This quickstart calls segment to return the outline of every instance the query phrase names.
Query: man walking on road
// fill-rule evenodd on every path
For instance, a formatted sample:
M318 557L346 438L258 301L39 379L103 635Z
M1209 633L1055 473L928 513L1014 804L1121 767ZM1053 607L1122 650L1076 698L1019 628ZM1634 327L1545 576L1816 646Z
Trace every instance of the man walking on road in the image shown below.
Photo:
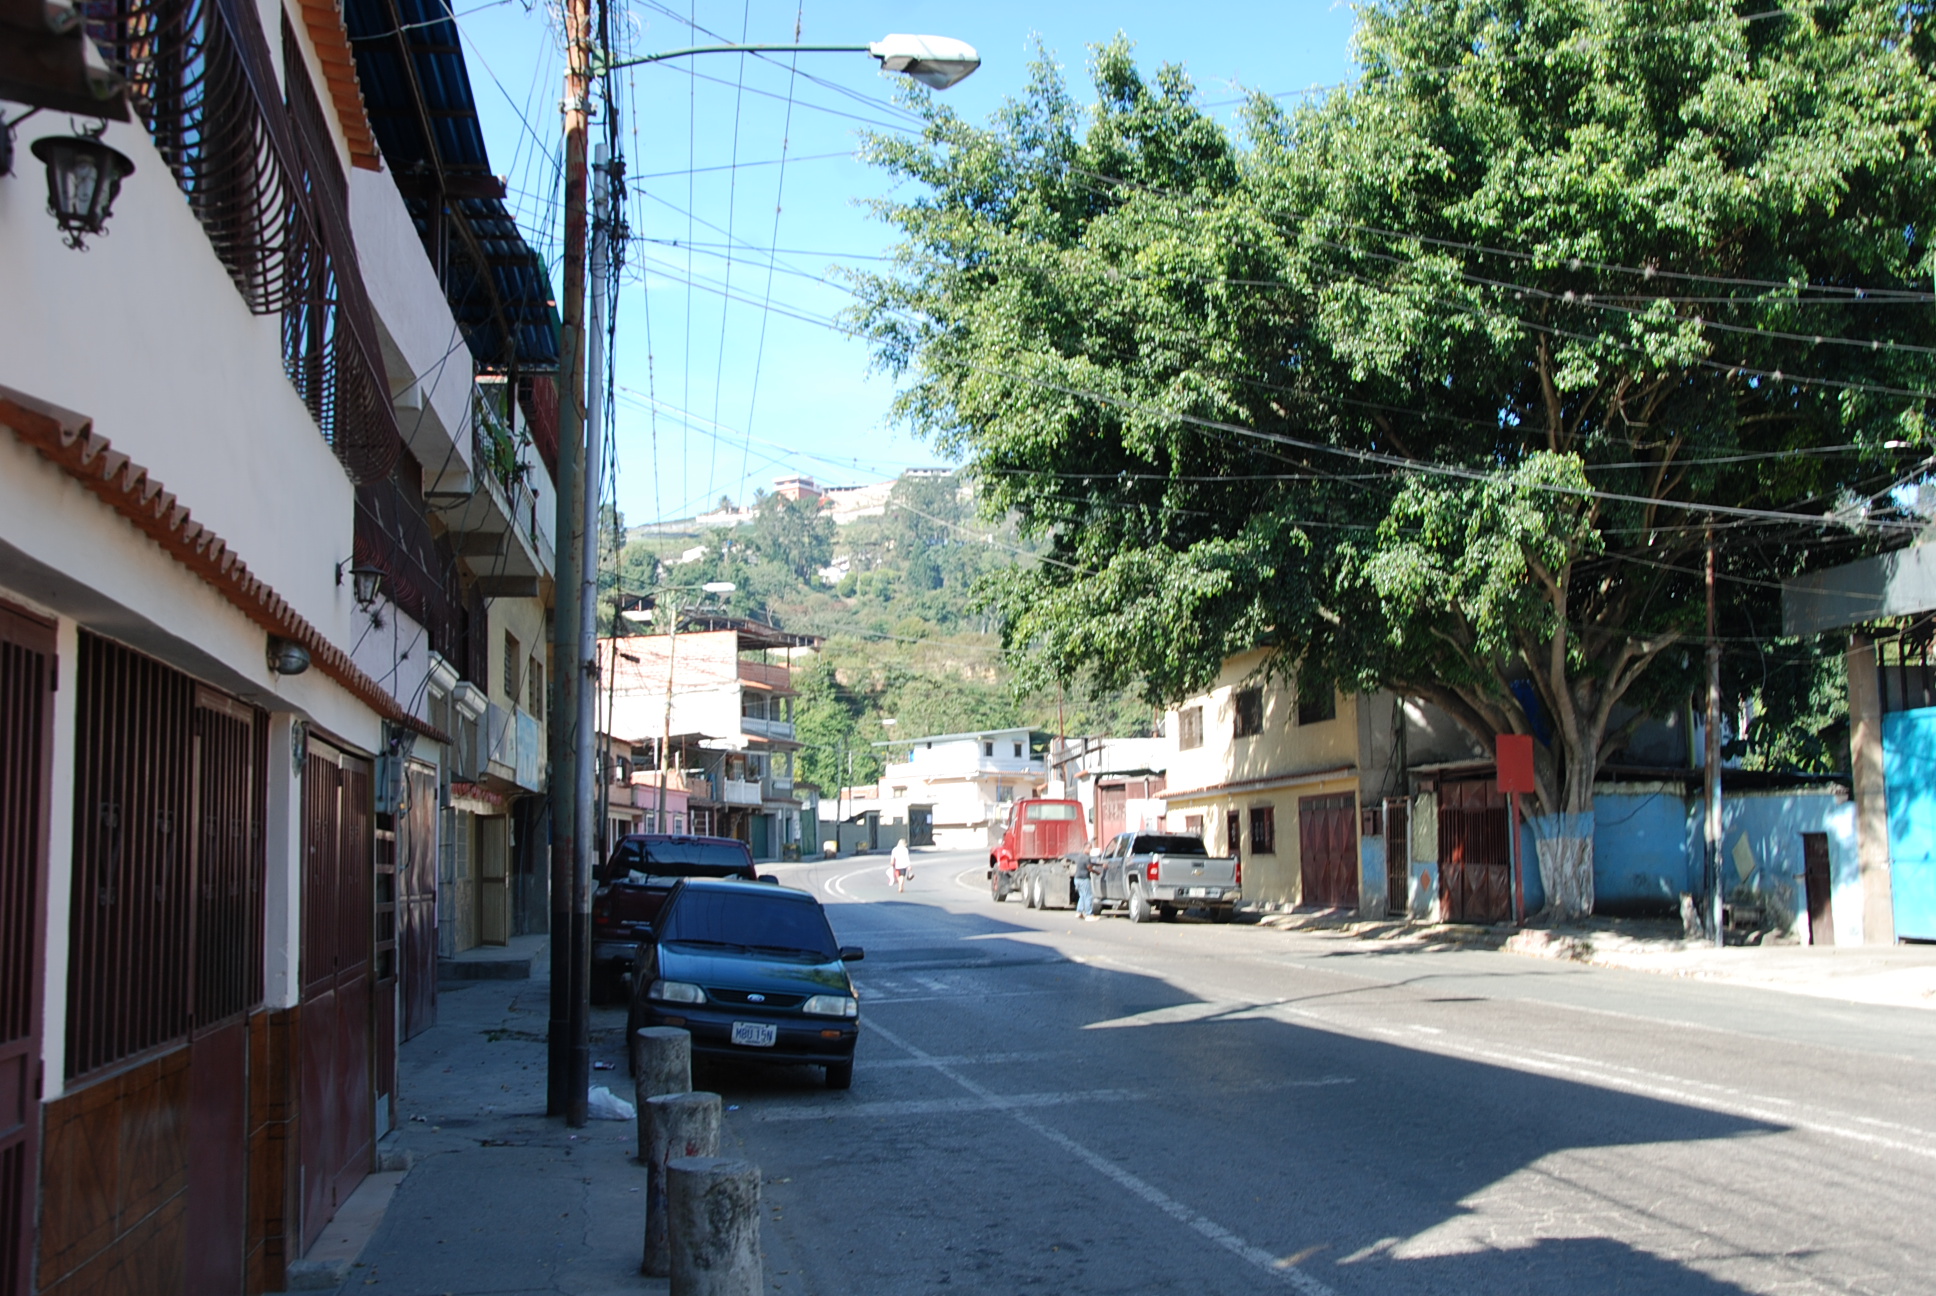
M904 892L906 882L911 876L911 858L907 843L904 839L896 842L892 850L890 860L890 873L898 892Z

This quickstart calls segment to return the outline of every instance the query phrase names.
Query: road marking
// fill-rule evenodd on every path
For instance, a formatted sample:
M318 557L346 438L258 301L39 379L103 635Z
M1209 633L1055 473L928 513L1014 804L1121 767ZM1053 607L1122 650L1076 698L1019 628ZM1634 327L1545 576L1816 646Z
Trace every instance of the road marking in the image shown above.
M845 884L847 880L869 872L884 871L880 865L870 865L865 867L849 870L823 882L821 887L829 894L848 901L858 903L873 903L873 898L853 895L846 890Z
M973 892L987 892L990 888L986 866L976 866L962 871L953 877L955 884ZM963 881L971 876L979 880L973 882Z
M984 1113L1011 1107L1050 1107L1090 1102L1125 1102L1145 1099L1149 1095L1132 1091L1112 1089L1108 1090L1029 1093L1005 1096L999 1104L977 1096L931 1099L862 1101L806 1106L767 1108L751 1116L752 1120L762 1123L848 1118L874 1118Z
M1304 1296L1336 1296L1334 1290L1294 1265L1253 1244L1083 1144L1039 1120L1003 1096L970 1079L948 1065L936 1063L932 1068L987 1104L1068 1153L1165 1214L1271 1276L1283 1279ZM874 1022L869 1029L915 1058L933 1060L930 1055Z

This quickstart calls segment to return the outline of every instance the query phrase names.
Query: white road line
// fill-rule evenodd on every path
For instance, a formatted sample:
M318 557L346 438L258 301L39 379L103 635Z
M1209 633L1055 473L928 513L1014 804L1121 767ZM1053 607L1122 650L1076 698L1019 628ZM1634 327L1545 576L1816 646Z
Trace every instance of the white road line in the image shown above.
M872 898L850 894L846 889L845 884L848 879L870 872L880 871L884 872L884 867L878 864L850 870L840 874L822 883L822 888L829 894L850 902L863 903L873 903Z
M985 892L989 890L986 866L979 866L963 870L954 877L955 884L973 892ZM972 876L978 880L973 882L963 881Z
M1333 1288L1246 1240L1083 1144L1039 1120L1007 1098L966 1077L949 1066L936 1062L934 1069L995 1110L999 1110L1170 1217L1271 1276L1284 1279L1303 1296L1336 1296ZM927 1053L873 1022L868 1029L916 1058L933 1060Z

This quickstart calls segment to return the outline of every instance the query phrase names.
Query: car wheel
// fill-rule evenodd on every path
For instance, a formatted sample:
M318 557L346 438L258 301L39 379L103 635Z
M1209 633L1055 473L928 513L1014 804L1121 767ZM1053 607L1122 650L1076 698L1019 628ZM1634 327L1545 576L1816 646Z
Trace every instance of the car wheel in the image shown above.
M825 1081L827 1089L836 1090L845 1090L851 1088L853 1076L853 1060L849 1059L842 1062L825 1064Z
M1140 887L1132 887L1127 904L1127 913L1131 922L1139 924L1148 922L1152 914L1151 902Z

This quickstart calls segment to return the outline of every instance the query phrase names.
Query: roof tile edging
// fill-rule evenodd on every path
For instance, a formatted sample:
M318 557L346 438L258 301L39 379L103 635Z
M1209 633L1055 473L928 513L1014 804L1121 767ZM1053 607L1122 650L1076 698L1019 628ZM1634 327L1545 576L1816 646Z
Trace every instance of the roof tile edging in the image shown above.
M414 716L259 577L215 533L193 519L191 511L127 455L113 450L108 439L93 431L90 422L68 423L0 388L0 423L117 512L264 630L302 645L318 668L378 714L443 744L450 738Z

